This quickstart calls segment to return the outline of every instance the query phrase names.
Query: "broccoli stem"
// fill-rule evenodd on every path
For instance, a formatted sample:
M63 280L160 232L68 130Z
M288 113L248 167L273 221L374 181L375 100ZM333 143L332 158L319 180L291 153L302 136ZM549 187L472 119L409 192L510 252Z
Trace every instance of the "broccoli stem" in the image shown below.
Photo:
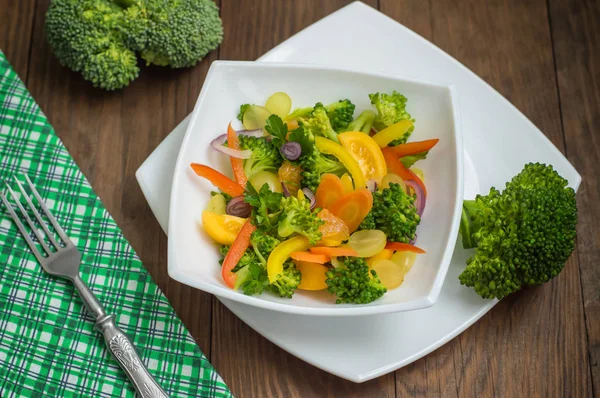
M463 203L462 212L459 231L461 235L462 239L462 244L464 249L469 249L474 248L478 245L473 237L474 229L472 220L472 216L478 211L476 207L476 200L465 200Z

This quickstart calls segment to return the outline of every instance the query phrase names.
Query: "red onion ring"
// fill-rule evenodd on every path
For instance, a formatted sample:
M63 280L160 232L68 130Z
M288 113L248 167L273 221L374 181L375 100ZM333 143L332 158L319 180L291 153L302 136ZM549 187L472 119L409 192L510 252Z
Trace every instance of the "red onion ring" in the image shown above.
M252 130L240 130L235 132L239 135L243 135L257 137L263 137L264 135L263 130L261 129L256 129Z
M282 180L281 184L283 193L285 197L290 197L291 195L291 194L285 183Z
M222 134L213 140L210 144L212 148L220 152L232 157L242 159L249 159L253 151L249 150L238 150L227 147L223 145L227 138L227 134Z
M302 190L304 194L310 201L310 210L313 210L316 206L316 198L314 193L308 188L303 188Z
M426 201L425 196L423 191L419 185L413 180L404 180L405 184L411 188L412 188L416 195L415 206L417 210L417 214L421 217L425 209Z

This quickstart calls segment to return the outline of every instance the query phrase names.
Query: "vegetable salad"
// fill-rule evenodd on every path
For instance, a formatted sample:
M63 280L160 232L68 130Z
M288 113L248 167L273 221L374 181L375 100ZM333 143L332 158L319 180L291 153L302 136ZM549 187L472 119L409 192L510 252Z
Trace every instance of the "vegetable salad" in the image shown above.
M426 253L415 245L417 229L426 204L427 191L423 173L413 165L426 157L439 140L408 142L416 122L406 110L407 98L395 91L390 94L375 93L369 96L374 108L363 111L355 117L355 105L347 99L325 105L321 103L292 110L292 99L284 92L273 93L264 105L242 104L238 116L245 129L237 132L230 124L226 133L214 139L210 147L229 157L233 179L206 165L194 163L190 165L197 175L207 179L217 188L202 215L202 226L209 236L220 245L222 277L226 285L249 295L258 295L266 291L281 297L291 298L296 290L326 290L336 297L336 303L366 304L378 299L389 290L400 286L418 256Z

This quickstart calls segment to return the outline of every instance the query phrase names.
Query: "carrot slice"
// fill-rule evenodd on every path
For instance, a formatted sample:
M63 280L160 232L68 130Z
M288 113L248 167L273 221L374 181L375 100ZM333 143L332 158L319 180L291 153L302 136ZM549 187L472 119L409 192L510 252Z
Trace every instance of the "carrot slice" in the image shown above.
M235 240L230 248L223 261L222 268L222 277L225 282L230 288L234 288L237 275L231 271L238 263L244 254L250 243L251 235L257 228L250 223L249 219L243 226Z
M329 256L322 254L316 254L308 252L293 252L289 254L291 258L298 261L314 263L323 264L328 262L331 260Z
M247 182L247 178L245 174L243 164L243 160L235 157L230 157L231 164L235 179L237 183L243 187L245 187ZM227 143L229 147L236 150L240 149L238 137L236 131L232 127L230 122L227 131Z
M416 154L431 150L440 140L436 138L422 141L414 142L407 143L392 147L390 147L398 158L402 157Z
M326 255L330 257L345 256L358 256L358 253L354 249L347 247L334 247L316 246L309 249L311 253L318 254L322 254Z
M337 175L326 173L321 176L321 181L315 193L317 207L327 209L336 201L345 195L346 193L345 187L341 179Z
M427 192L426 187L422 180L413 172L405 167L402 163L397 157L392 148L393 147L385 147L387 148L382 148L382 152L387 165L388 171L389 172L399 175L403 180L413 180L420 186L426 198Z
M422 249L414 245L398 242L388 242L385 247L387 249L397 251L408 251L413 252L419 254L425 254L426 252Z
M228 194L234 197L242 195L245 189L240 185L226 176L214 169L208 166L196 163L191 163L190 166L198 176L208 179L211 183L217 187L223 192Z
M360 224L372 208L373 201L373 197L370 191L366 188L360 188L350 193L345 195L330 206L329 211L346 223L351 233L357 229Z

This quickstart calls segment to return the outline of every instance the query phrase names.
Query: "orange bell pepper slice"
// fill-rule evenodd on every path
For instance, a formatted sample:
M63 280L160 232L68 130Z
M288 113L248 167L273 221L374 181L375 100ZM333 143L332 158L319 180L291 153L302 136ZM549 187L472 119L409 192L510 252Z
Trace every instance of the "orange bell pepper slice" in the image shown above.
M346 194L346 189L341 179L336 175L327 173L321 176L321 181L315 192L316 206L323 209L327 209L336 201Z
M231 271L238 263L244 254L246 250L250 245L251 234L256 230L256 227L251 224L249 219L243 226L224 259L222 266L222 277L225 282L230 288L234 288L237 275Z
M234 176L237 183L243 187L245 187L247 182L247 178L245 174L243 164L243 160L235 157L230 157L231 164ZM229 147L236 150L240 150L239 141L236 131L232 127L230 122L227 131L227 143Z
M387 165L388 171L389 172L399 175L404 181L411 180L415 181L421 188L426 198L427 192L426 187L422 180L413 172L405 167L402 163L397 157L392 148L393 147L387 147L382 149L382 152Z
M322 254L330 257L347 256L352 256L354 257L359 255L354 249L347 247L332 247L320 246L316 246L309 249L310 252L316 254Z
M331 260L329 256L322 254L316 254L309 252L290 252L290 257L295 260L305 262L321 264L325 264Z
M431 150L440 140L436 138L422 141L414 142L407 143L392 147L390 147L398 158L417 154Z
M385 247L385 249L387 249L397 251L408 251L413 252L419 254L425 254L426 252L422 249L414 245L398 242L388 242Z
M348 194L347 194L332 204L329 209L332 213L343 221L348 227L351 233L355 231L371 209L373 204L373 197L370 191L365 188L360 188Z
M223 192L228 194L234 197L242 195L244 192L244 188L239 184L229 178L216 170L208 166L196 163L191 163L190 165L194 172L199 176L205 178L218 188Z

